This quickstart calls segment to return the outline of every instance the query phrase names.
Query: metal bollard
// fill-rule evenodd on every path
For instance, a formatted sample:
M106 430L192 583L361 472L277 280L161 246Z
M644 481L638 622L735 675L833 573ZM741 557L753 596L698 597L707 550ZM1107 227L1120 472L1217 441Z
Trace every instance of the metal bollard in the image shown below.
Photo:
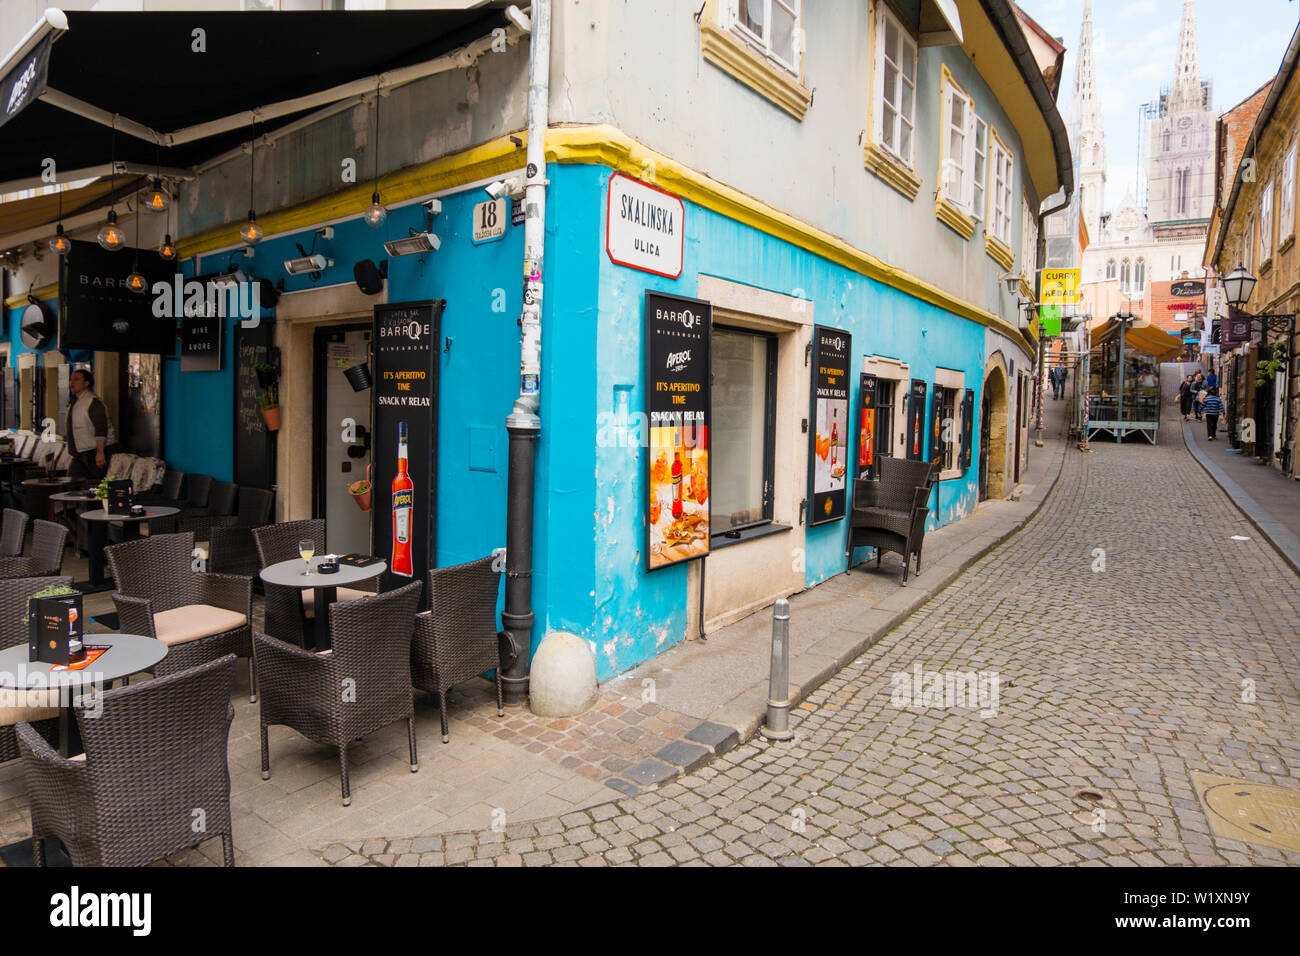
M790 706L788 681L789 665L789 602L785 599L778 599L774 605L768 705L765 725L759 729L763 737L772 740L790 740L794 735L789 729L789 710Z

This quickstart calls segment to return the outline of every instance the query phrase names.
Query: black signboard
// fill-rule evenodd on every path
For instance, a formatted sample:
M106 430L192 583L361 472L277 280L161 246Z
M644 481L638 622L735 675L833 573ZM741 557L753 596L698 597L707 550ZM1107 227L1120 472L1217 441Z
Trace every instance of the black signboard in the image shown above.
M1198 280L1183 280L1171 283L1170 294L1175 297L1196 297L1205 295L1205 282Z
M930 463L936 467L936 476L943 460L945 444L942 439L943 421L943 403L939 385L936 381L931 411L930 446ZM950 430L953 424L949 423Z
M860 392L857 478L861 480L873 480L876 475L876 459L879 451L875 448L878 393L878 380L874 374L862 373L860 377Z
M705 556L710 550L709 460L711 413L711 357L712 305L707 301L646 291L644 300L649 440L647 521L647 568L653 570Z
M962 466L963 470L970 468L972 461L972 439L974 399L974 391L966 388L962 406Z
M152 290L158 282L174 288L175 266L152 250L123 249L116 251L105 250L95 242L72 240L70 250L60 263L59 312L59 347L64 350L79 349L171 355L175 352L176 324L173 296L170 292L156 296ZM136 263L146 282L146 291L137 294L126 287L126 280Z
M35 46L31 51L12 67L0 82L0 127L15 116L25 107L39 98L46 89L50 51L55 34L51 33Z
M817 525L843 518L846 508L846 488L849 463L849 354L851 350L851 335L843 330L814 325L813 334L810 466L811 504L809 525Z
M388 590L425 579L436 558L436 466L440 323L446 300L386 304L375 307L372 340L374 352L373 419L373 546L377 555L390 565L381 578L381 590ZM427 609L429 596L422 593L421 606Z
M261 395L270 391L268 397L278 400L278 381L274 389L259 386L256 364L278 364L278 357L272 346L274 321L263 318L256 326L248 327L241 321L234 321L234 482L242 487L251 487L270 490L274 484L276 455L274 433L267 429L261 410ZM199 319L221 325L222 319Z
M906 442L906 457L910 460L924 460L924 438L922 424L926 402L927 384L924 380L912 379L908 400L908 412Z
M181 342L180 365L181 371L219 371L221 367L221 349L223 337L222 319L218 316L184 317L181 323Z

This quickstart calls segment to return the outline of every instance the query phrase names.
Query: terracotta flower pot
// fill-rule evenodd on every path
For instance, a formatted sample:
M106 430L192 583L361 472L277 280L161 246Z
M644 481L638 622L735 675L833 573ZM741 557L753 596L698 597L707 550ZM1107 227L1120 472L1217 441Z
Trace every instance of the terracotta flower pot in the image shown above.
M280 426L280 410L278 405L267 408L262 408L261 413L268 430L273 432L279 430Z
M371 510L372 502L372 485L370 481L370 466L367 465L367 478L349 484L349 491L360 510L364 512Z

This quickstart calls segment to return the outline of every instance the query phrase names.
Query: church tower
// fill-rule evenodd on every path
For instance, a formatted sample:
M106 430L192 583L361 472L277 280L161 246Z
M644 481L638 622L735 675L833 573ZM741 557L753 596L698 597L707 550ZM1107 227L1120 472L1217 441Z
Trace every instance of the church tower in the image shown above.
M1100 221L1105 209L1106 157L1104 138L1104 125L1096 95L1094 67L1090 0L1085 0L1077 63L1071 102L1069 130L1074 151L1081 217L1093 242L1100 239Z
M1200 79L1194 0L1185 0L1172 84L1161 94L1158 111L1149 126L1148 179L1150 186L1148 216L1157 239L1182 239L1206 232L1213 199L1213 170L1214 124L1211 82Z

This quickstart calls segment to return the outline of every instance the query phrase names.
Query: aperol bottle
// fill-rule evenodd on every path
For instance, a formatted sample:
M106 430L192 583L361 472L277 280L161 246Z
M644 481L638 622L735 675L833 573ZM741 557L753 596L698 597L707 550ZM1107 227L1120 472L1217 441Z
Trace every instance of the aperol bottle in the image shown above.
M389 570L394 574L413 578L412 535L413 507L413 494L414 486L408 472L408 439L407 422L399 421L398 471L392 482L392 555Z

